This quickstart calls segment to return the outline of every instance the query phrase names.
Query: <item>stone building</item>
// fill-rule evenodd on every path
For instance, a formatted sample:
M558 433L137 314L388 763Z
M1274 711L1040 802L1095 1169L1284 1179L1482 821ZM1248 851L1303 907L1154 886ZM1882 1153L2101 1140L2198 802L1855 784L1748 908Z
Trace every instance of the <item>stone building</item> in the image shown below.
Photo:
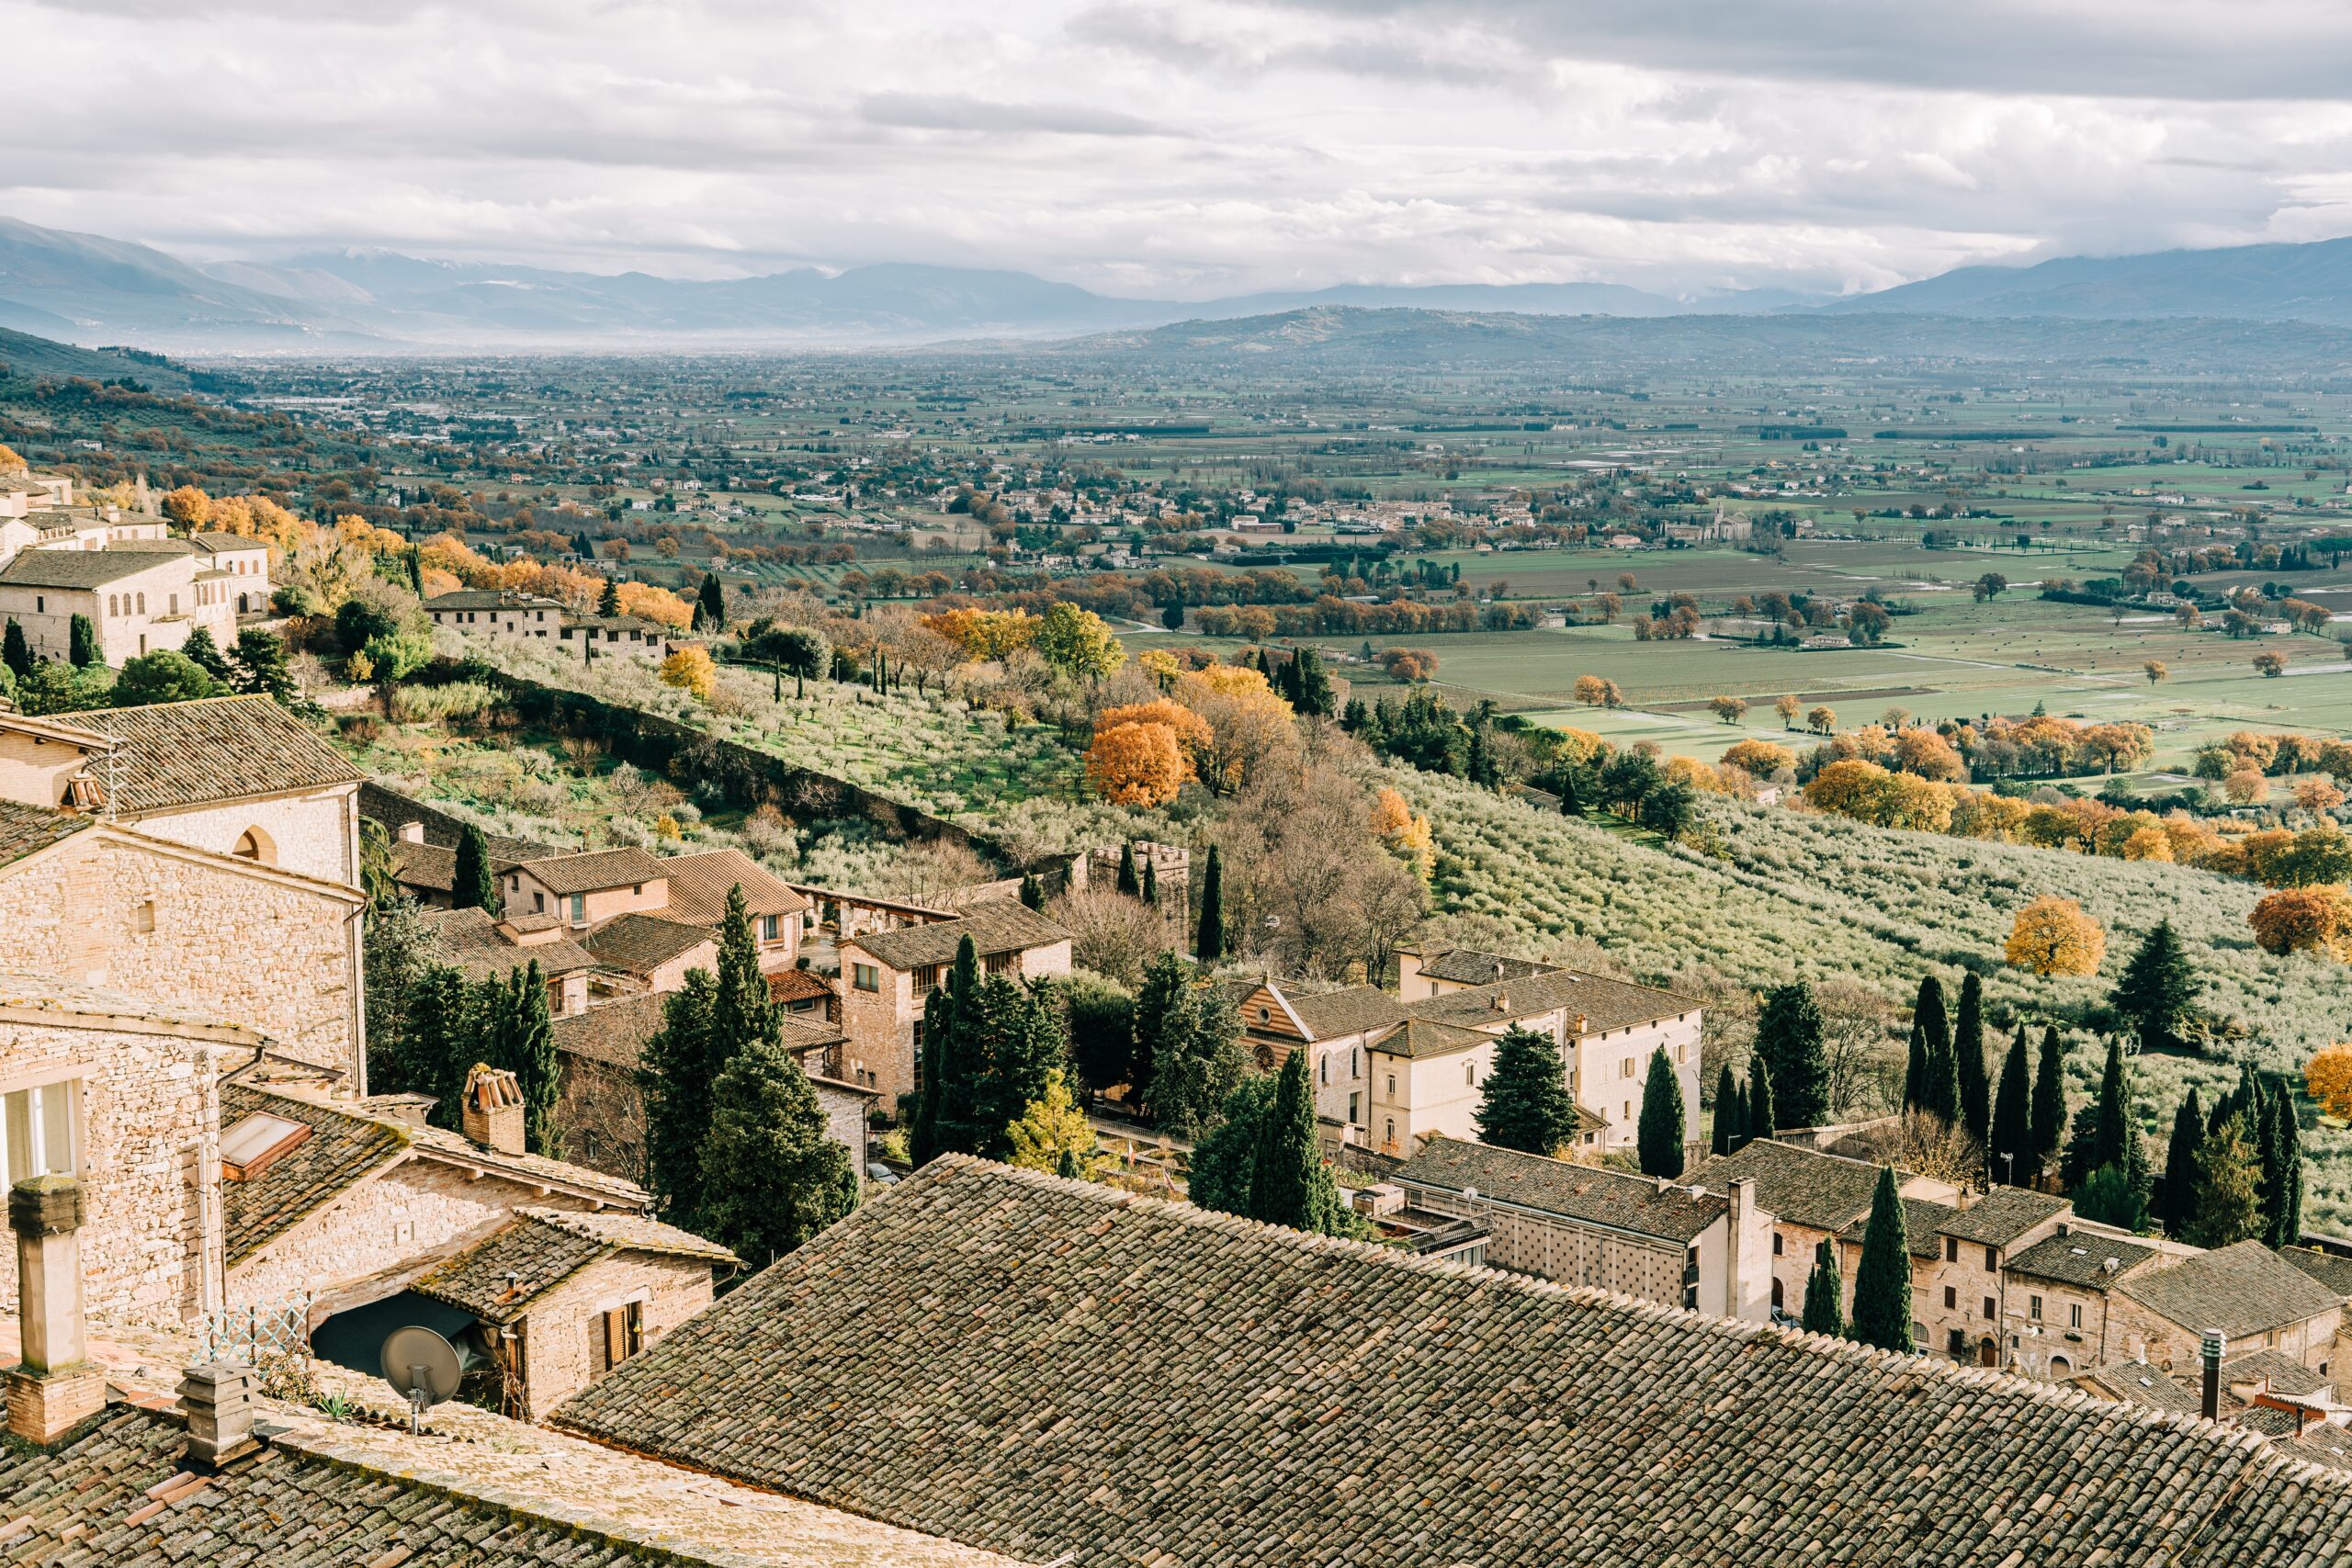
M2199 1337L2207 1330L2221 1331L2234 1352L2269 1351L2321 1373L2330 1375L2343 1350L2339 1337L2345 1326L2344 1302L2333 1291L2259 1242L2248 1240L2134 1271L2109 1296L2110 1334L2120 1353L2185 1371L2198 1364Z
M1241 1042L1261 1071L1278 1071L1295 1050L1308 1050L1318 1121L1337 1130L1343 1142L1364 1143L1368 1048L1374 1040L1385 1039L1406 1021L1396 999L1374 986L1351 987L1317 992L1268 977L1227 983L1227 989L1240 1025Z
M865 933L841 941L842 1016L845 1035L842 1077L854 1085L876 1091L886 1111L919 1089L920 1029L927 998L944 979L964 939L972 939L983 973L1022 980L1069 974L1071 967L1071 934L1053 920L1013 901L987 906L959 918Z
M1826 1240L1839 1246L1840 1268L1851 1280L1849 1236L1859 1236L1858 1227L1870 1215L1880 1167L1770 1140L1758 1140L1732 1155L1710 1156L1684 1173L1684 1182L1719 1192L1739 1179L1754 1179L1757 1204L1772 1216L1771 1277L1768 1291L1770 1307L1792 1322L1799 1314L1818 1245ZM1907 1202L1948 1203L1959 1195L1952 1184L1900 1172L1898 1191ZM1917 1280L1915 1260L1915 1316L1919 1292L1929 1287Z
M560 601L510 590L458 590L424 600L423 606L435 627L445 626L467 635L552 640L560 630L568 611Z

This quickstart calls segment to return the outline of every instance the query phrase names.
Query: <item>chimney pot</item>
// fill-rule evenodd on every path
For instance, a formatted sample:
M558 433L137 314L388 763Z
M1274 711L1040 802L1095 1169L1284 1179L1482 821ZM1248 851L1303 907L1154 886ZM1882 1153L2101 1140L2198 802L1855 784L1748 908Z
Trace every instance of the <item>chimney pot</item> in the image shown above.
M2201 1413L2208 1420L2218 1419L2221 1368L2226 1346L2225 1337L2221 1330L2209 1328L2200 1333L2200 1355L2202 1365Z
M420 819L402 823L399 828L397 836L400 841L413 844L422 844L425 842L424 822Z
M470 1070L461 1094L461 1132L469 1140L500 1154L521 1155L526 1149L524 1098L515 1073L477 1063Z
M18 1182L10 1189L7 1211L16 1234L22 1359L5 1372L8 1430L28 1442L51 1444L105 1406L105 1382L102 1371L87 1360L83 1286L77 1234L85 1214L80 1183L70 1176L44 1176Z
M258 1380L254 1368L237 1363L215 1363L188 1368L178 1392L188 1427L188 1459L202 1465L214 1465L242 1453L253 1445L254 1396Z

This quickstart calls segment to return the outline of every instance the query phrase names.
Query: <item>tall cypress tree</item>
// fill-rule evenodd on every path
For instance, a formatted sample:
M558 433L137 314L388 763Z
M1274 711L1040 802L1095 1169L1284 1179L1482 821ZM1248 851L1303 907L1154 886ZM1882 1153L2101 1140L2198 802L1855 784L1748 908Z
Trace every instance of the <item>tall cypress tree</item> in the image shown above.
M1686 1154L1686 1112L1679 1078L1663 1047L1654 1050L1647 1070L1637 1129L1638 1167L1645 1175L1670 1179L1681 1176Z
M1902 1105L1905 1112L1917 1111L1924 1108L1928 1078L1928 1070L1924 1030L1916 1020L1910 1027L1905 1075Z
M934 1010L926 1002L926 1072L917 1114L918 1124L929 1130L929 1145L913 1152L919 1164L944 1152L978 1153L980 1137L974 1111L979 1068L978 964L974 941L967 935L960 939L956 957L944 982L944 1007ZM935 1010L942 1023L934 1042L931 1021Z
M1883 1167L1874 1194L1853 1292L1850 1334L1856 1340L1889 1350L1908 1351L1913 1348L1912 1272L1905 1216L1892 1167Z
M462 827L456 850L451 897L452 908L480 908L495 914L499 908L499 897L486 835L479 826L469 822Z
M859 1177L847 1148L831 1136L826 1115L804 1070L776 1039L762 1035L745 1040L712 1086L707 1167L708 1192L704 1219L709 1235L734 1249L752 1270L763 1269L851 1212L859 1198Z
M710 1057L704 1075L713 1084L735 1054L754 1040L781 1043L781 1013L762 970L742 888L739 883L729 889L719 931L717 976L711 1013Z
M2024 1026L2018 1024L2005 1060L1988 1132L1987 1173L2013 1184L2031 1180L2037 1161L2032 1145L2030 1067Z
M2143 1051L2172 1051L2184 1046L2183 1032L2196 1017L2199 984L2168 918L2152 929L2121 975L2109 1000L2114 1010L2131 1023Z
M1142 864L1141 895L1143 902L1150 906L1158 906L1159 893L1155 857L1147 856Z
M1803 1303L1802 1327L1807 1332L1842 1337L1846 1328L1842 1303L1843 1286L1831 1241L1825 1239L1816 1244L1814 1265L1809 1274Z
M951 1010L944 987L935 987L925 1001L918 1055L921 1083L926 1087L937 1081L941 1070L944 1043L950 1027ZM909 1131L909 1151L911 1163L918 1168L927 1162L939 1149L937 1127L938 1096L919 1091Z
M620 606L617 580L606 577L600 591L597 612L600 617L617 617L620 613Z
M2197 1247L2218 1248L2261 1235L2265 1227L2258 1198L2259 1156L2247 1137L2245 1115L2235 1112L2206 1134L2199 1146L2191 1210L2181 1238Z
M1024 1115L1029 1105L1045 1098L1054 1073L1069 1074L1069 1058L1065 1010L1050 982L1042 980L1023 984L1001 976L983 979L976 1001L978 1049L974 1053L973 1151L993 1159L1009 1159L1012 1150L1008 1129Z
M698 625L715 630L725 627L726 620L723 590L714 573L706 571L698 591L695 619Z
M1776 988L1768 996L1758 1018L1755 1047L1757 1059L1768 1066L1774 1121L1769 1125L1757 1118L1758 1100L1751 1095L1751 1132L1761 1137L1781 1127L1817 1126L1828 1121L1828 1071L1824 1042L1824 1018L1810 987L1800 980Z
M26 637L19 623L12 617L6 621L5 632L0 632L0 660L19 682L30 677L34 662Z
M460 1124L461 1098L466 1074L473 1060L474 1028L469 1018L470 992L459 970L445 964L426 969L409 990L401 1043L401 1070L387 1089L428 1094L435 1098L429 1119L434 1125L455 1131Z
M709 1076L711 1018L717 985L708 970L690 969L680 989L662 998L663 1027L647 1041L639 1058L639 1079L646 1115L647 1185L656 1195L669 1222L691 1229L698 1223L704 1201L703 1157L708 1136L711 1110Z
M2205 1121L2196 1088L2191 1085L2179 1102L2168 1143L2164 1170L2154 1188L2151 1216L2161 1223L2167 1235L2178 1238L2190 1214L2195 1187L2197 1153L2205 1134Z
M1138 897L1141 891L1133 843L1129 841L1122 844L1114 888L1118 893L1131 897Z
M1034 873L1023 874L1018 891L1018 900L1023 907L1035 911L1043 909L1044 895L1041 883Z
M1972 970L1963 978L1955 1019L1953 1041L1961 1120L1980 1150L1989 1145L1992 1090L1985 1062L1983 1015L1983 986L1980 976Z
M2065 1129L2066 1112L2062 1043L2055 1024L2046 1026L2038 1058L2031 1107L2030 1131L2037 1181L2046 1179L2053 1167Z
M1749 1080L1746 1099L1742 1144L1770 1138L1778 1128L1779 1115L1772 1075L1761 1054L1751 1056Z
M2248 1125L2258 1158L2261 1176L2259 1194L2267 1223L2283 1181L2284 1168L2281 1157L2279 1124L2280 1096L2269 1083L2257 1079L2255 1114Z
M1727 1061L1721 1066L1714 1093L1710 1144L1711 1154L1720 1156L1728 1155L1740 1146L1743 1122L1740 1087L1731 1066Z
M545 978L535 957L525 968L510 971L506 1017L509 1021L501 1043L505 1059L496 1064L516 1074L524 1102L526 1151L554 1158L562 1158L561 1135L554 1118L560 1089L560 1065L553 1037Z
M1498 1039L1475 1117L1481 1140L1497 1146L1553 1156L1573 1134L1577 1119L1575 1104L1566 1088L1563 1063L1556 1045L1549 1036L1514 1025Z
M1252 1218L1294 1229L1332 1235L1347 1235L1354 1232L1353 1216L1341 1201L1331 1170L1324 1159L1317 1138L1313 1092L1305 1050L1294 1050L1279 1075L1272 1103L1256 1145L1248 1210Z
M1215 964L1224 957L1226 946L1220 855L1217 846L1211 844L1203 882L1200 910L1195 941L1195 956L1202 964Z
M1920 1038L1923 1077L1917 1089L1908 1096L1913 1109L1952 1125L1960 1120L1960 1110L1957 1071L1953 1055L1950 1021L1940 981L1930 974L1922 978L1915 1003L1913 1028Z
M2290 1082L2280 1082L2278 1090L2279 1103L2278 1139L2279 1185L2268 1209L2267 1243L2273 1247L2300 1245L2303 1236L2301 1220L2303 1194L2303 1170L2300 1145L2299 1116Z
M2096 1102L2095 1130L2087 1164L2091 1170L2111 1163L2121 1168L2129 1157L2132 1134L2130 1085L2119 1037L2110 1036Z
M69 661L75 669L84 669L101 660L95 625L85 614L74 613L69 621Z

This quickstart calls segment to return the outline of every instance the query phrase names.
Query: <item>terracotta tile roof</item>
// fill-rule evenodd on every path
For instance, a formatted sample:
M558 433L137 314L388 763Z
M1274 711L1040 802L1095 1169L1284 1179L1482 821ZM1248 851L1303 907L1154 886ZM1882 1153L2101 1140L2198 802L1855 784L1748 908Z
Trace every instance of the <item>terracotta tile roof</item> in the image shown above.
M2128 1274L2159 1256L2155 1247L2073 1228L2066 1234L2051 1235L2005 1260L2007 1270L2102 1292L2120 1284Z
M1405 1016L1396 998L1374 986L1360 986L1313 995L1284 994L1295 1017L1306 1029L1310 1038L1318 1042L1400 1023Z
M1907 1249L1915 1258L1932 1260L1939 1257L1943 1249L1942 1230L1945 1224L1959 1213L1950 1205L1928 1200L1906 1197L1900 1200L1904 1212ZM1870 1214L1865 1214L1840 1230L1841 1238L1858 1244L1865 1240Z
M266 541L254 536L215 531L203 531L189 535L187 540L199 550L208 553L247 551L265 551L269 547Z
M421 924L440 941L448 962L472 980L503 976L536 961L546 976L555 976L600 967L600 960L581 945L566 938L526 945L514 942L500 931L497 919L483 909L472 908L462 909L426 909L420 912Z
M394 879L404 886L447 894L454 889L456 855L454 850L427 843L415 843L395 840L391 851ZM505 866L493 864L493 871L503 872Z
M559 896L639 886L663 878L662 863L647 851L634 846L612 849L570 852L518 863L516 867Z
M416 1279L408 1288L502 1326L527 1314L532 1302L591 1264L624 1251L646 1252L718 1264L741 1264L731 1250L682 1230L637 1215L578 1215L552 1210L519 1209L515 1222Z
M737 885L742 886L748 913L752 916L797 914L808 908L809 901L740 850L730 848L661 859L659 865L669 880L669 900L664 915L674 921L716 928L723 921L729 892Z
M91 824L92 817L58 811L9 800L0 800L0 865L9 864L61 841Z
M66 591L96 589L163 565L175 557L195 554L193 548L179 541L153 541L141 549L122 547L96 550L74 548L34 548L22 551L0 571L0 584Z
M511 590L467 590L461 589L424 600L422 604L428 611L456 611L494 609L526 609L563 611L566 607L560 601Z
M1385 1054L1415 1059L1445 1055L1492 1045L1498 1036L1482 1031L1416 1018L1408 1018L1368 1041L1368 1048Z
M453 813L410 797L373 781L363 782L358 795L361 816L378 821L393 836L395 851L404 847L398 829L413 822L422 824L424 844L454 852L467 819ZM487 839L493 866L501 870L519 862L546 858L560 852L553 847L526 839L488 833Z
M662 997L650 992L592 1004L582 1012L552 1020L553 1041L559 1051L610 1066L632 1070L639 1065L644 1043L663 1025Z
M2200 1395L2177 1382L2162 1369L2142 1361L2110 1362L2085 1372L2071 1380L2078 1385L2087 1385L2120 1402L2185 1415L2199 1415L2201 1409Z
M789 1003L797 1000L814 999L830 1002L835 994L831 980L809 969L793 968L773 972L768 977L771 996L778 1003Z
M564 1189L635 1213L650 1207L650 1195L634 1182L575 1164L530 1154L512 1155L492 1151L445 1128L427 1126L407 1130L417 1156L485 1171L522 1184Z
M1939 1233L1968 1243L2006 1247L2018 1236L2070 1207L2065 1199L2017 1187L1996 1187L1966 1210L1949 1211L1939 1224Z
M1685 1246L1728 1210L1728 1197L1712 1190L1703 1195L1679 1185L1661 1189L1655 1179L1487 1145L1483 1143L1437 1136L1386 1179L1425 1185L1457 1193L1474 1188L1479 1196L1582 1222Z
M2289 1247L2278 1250L2279 1257L2344 1299L2352 1302L2352 1258L2303 1247Z
M1473 987L1559 971L1564 966L1464 948L1429 951L1421 956L1420 972L1430 978Z
M1706 1186L1711 1190L1727 1190L1733 1179L1750 1176L1756 1179L1756 1202L1775 1218L1837 1234L1870 1213L1880 1167L1770 1140L1757 1140L1733 1155L1710 1157L1684 1174L1685 1182Z
M2268 1392L2288 1395L2309 1395L2333 1387L2331 1378L2276 1349L2263 1349L2226 1359L2222 1365L2222 1385L2261 1382Z
M974 942L978 956L1030 949L1069 940L1071 933L1049 919L1015 902L1008 901L985 908L956 919L865 934L841 943L843 948L860 948L893 969L906 971L930 964L953 963L962 939L968 935Z
M822 1504L1043 1562L1318 1568L1337 1556L1381 1568L1474 1564L2031 1563L2050 1568L2160 1562L2241 1565L2334 1562L2352 1511L2352 1487L2243 1435L1977 1370L1301 1234L959 1156L945 1156L867 1204L559 1408L556 1423L623 1446Z
M1405 1010L1415 1018L1468 1027L1487 1027L1557 1010L1566 1013L1571 1023L1578 1013L1585 1017L1587 1033L1599 1033L1681 1016L1700 1009L1700 1002L1662 990L1609 978L1578 976L1565 970L1554 970L1405 1003Z
M220 1085L220 1121L224 1129L249 1114L265 1113L301 1122L312 1129L310 1136L269 1165L253 1180L225 1180L220 1183L227 1264L235 1265L379 1171L404 1158L411 1143L404 1130L391 1123L351 1115L317 1104L226 1080Z
M634 913L619 916L587 934L581 944L596 962L640 976L701 946L715 945L718 934L708 927L684 924L653 914Z
M74 715L75 723L115 737L121 742L107 760L90 766L116 811L135 813L356 783L364 776L311 727L267 696L251 694L101 710Z
M2342 1307L2342 1299L2301 1270L2285 1262L2259 1241L2247 1240L2137 1275L2120 1286L2123 1292L2152 1311L2192 1332L2217 1327L2233 1341L2296 1324Z

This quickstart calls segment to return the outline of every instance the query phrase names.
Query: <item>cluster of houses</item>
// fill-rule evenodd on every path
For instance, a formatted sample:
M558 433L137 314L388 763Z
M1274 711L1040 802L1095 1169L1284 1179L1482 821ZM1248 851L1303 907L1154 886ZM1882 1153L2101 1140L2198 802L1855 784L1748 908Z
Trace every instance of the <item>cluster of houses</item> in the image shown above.
M471 636L549 642L557 651L576 655L584 662L602 657L662 659L673 649L668 628L660 623L637 616L585 614L552 598L513 590L467 588L434 596L423 604L433 624Z
M64 476L22 473L0 478L0 619L16 621L35 658L65 660L72 651L73 623L79 616L91 625L101 658L111 666L150 652L178 649L200 626L224 649L234 642L240 619L267 613L272 594L268 546L261 538L209 531L174 538L162 516L75 498L73 479Z

